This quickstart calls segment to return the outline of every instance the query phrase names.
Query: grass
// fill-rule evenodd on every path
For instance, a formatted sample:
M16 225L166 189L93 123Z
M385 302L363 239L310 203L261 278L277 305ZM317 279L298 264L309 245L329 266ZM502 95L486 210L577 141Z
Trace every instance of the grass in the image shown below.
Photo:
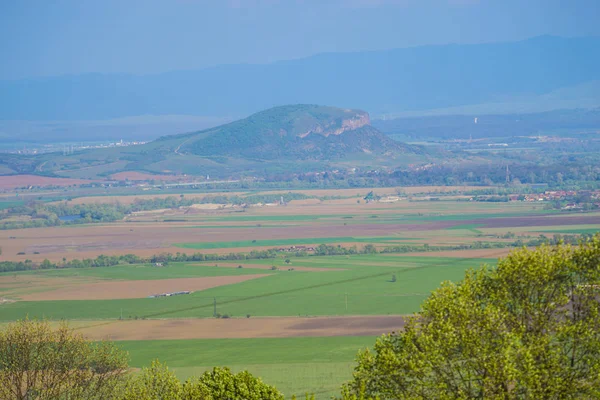
M348 243L384 243L392 241L405 240L419 240L416 238L405 238L397 236L389 236L387 237L336 237L314 238L275 239L261 240L248 240L240 241L218 242L184 243L174 243L176 247L191 249L211 249L234 248L268 246L287 246L313 244Z
M342 383L350 379L355 357L359 349L371 346L375 343L375 337L300 337L294 338L222 339L138 341L119 342L120 346L129 352L132 366L139 367L148 366L153 359L159 359L172 368L181 379L198 375L214 366L230 366L234 371L247 370L260 377L266 382L275 386L289 398L292 394L301 395L308 391L316 394L318 399L327 398L332 395L337 394Z
M165 267L158 267L147 265L138 265L72 269L41 270L21 272L20 275L32 275L48 277L91 277L103 279L128 280L155 280L179 278L189 278L222 276L245 275L272 273L277 273L274 271L269 271L248 267L242 269L215 267L216 262L211 265L206 264L199 268L196 263L171 263ZM8 272L0 275L14 275L14 273Z
M260 271L271 275L262 278L209 289L184 296L150 299L90 300L56 301L22 301L4 305L0 314L0 320L8 321L26 317L44 317L54 319L117 319L122 309L124 317L173 318L204 318L213 316L213 306L216 298L218 313L241 317L249 314L253 316L340 315L373 315L406 314L418 311L421 303L444 280L461 280L467 268L475 267L488 260L432 257L388 257L381 255L366 256L359 255L348 257L316 257L294 258L290 267L281 260L255 260L256 263L267 263L281 267L280 271ZM330 272L287 271L287 269L301 266L331 268ZM245 260L243 269L221 269L225 273L245 273L251 270L252 262ZM192 267L202 270L215 267ZM397 281L391 282L392 275L396 275ZM110 267L96 269L109 271ZM181 266L184 270L191 267Z

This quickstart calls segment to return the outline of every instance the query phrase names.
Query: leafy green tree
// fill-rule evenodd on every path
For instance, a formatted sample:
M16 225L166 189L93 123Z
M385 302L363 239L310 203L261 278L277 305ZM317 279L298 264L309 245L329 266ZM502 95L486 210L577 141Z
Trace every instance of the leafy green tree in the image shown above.
M143 368L142 373L130 380L123 395L119 400L185 400L213 400L208 392L195 387L188 381L183 384L167 366L155 360L149 368Z
M246 371L234 374L227 368L215 368L211 371L206 372L198 378L191 378L182 383L164 364L154 361L149 368L143 369L142 373L131 380L120 400L262 400L284 400L284 396L273 387L266 384Z
M127 367L127 354L117 348L114 344L106 342L90 342L68 328L66 324L62 324L54 330L47 321L33 321L28 319L9 324L5 329L0 330L0 398L21 400L88 399L115 399L123 385Z
M429 399L563 399L599 398L600 392L600 235L576 247L544 245L535 250L520 249L499 262L497 268L484 267L467 273L463 281L457 284L446 282L426 300L420 313L409 319L403 331L382 336L376 342L373 350L360 352L352 380L343 386L342 398Z
M265 383L259 378L255 377L247 371L242 371L236 374L232 373L228 368L221 368L217 367L210 371L205 372L194 384L203 391L208 391L214 400L284 400L284 396L276 388Z

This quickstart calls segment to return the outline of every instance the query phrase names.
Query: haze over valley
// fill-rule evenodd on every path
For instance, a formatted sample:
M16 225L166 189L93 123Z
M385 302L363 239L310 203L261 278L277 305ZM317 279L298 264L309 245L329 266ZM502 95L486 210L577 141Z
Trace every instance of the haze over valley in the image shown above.
M104 0L100 2L27 0L0 3L0 266L0 399L160 400L223 400L530 399L597 398L600 385L600 24L600 2L593 0L422 0Z

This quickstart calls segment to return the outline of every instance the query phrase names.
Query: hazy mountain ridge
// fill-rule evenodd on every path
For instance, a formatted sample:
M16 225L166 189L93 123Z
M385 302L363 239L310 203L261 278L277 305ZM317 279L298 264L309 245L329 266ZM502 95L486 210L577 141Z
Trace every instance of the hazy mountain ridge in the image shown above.
M196 71L179 71L145 76L92 74L0 82L0 119L11 120L103 119L140 115L180 114L226 117L245 115L280 104L335 104L343 107L367 109L376 114L435 109L506 101L521 96L539 95L600 79L600 38L565 38L545 36L517 42L468 45L443 45L354 53L328 53L302 59L259 65L227 65Z

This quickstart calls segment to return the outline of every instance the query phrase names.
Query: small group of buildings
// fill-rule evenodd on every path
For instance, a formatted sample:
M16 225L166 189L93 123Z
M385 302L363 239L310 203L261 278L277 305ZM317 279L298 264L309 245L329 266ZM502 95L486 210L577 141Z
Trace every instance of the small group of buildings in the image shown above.
M292 247L284 248L277 248L276 251L281 252L290 252L309 251L315 251L315 248L311 246L290 246Z
M600 199L600 190L592 191L578 191L559 190L555 191L545 191L544 193L534 194L529 194L524 196L524 201L532 202L539 201L549 201L562 200L576 196L589 195L591 199Z
M160 294L156 294L148 296L148 298L152 298L169 297L179 295L184 295L193 293L190 291L176 291L178 292L164 293Z

